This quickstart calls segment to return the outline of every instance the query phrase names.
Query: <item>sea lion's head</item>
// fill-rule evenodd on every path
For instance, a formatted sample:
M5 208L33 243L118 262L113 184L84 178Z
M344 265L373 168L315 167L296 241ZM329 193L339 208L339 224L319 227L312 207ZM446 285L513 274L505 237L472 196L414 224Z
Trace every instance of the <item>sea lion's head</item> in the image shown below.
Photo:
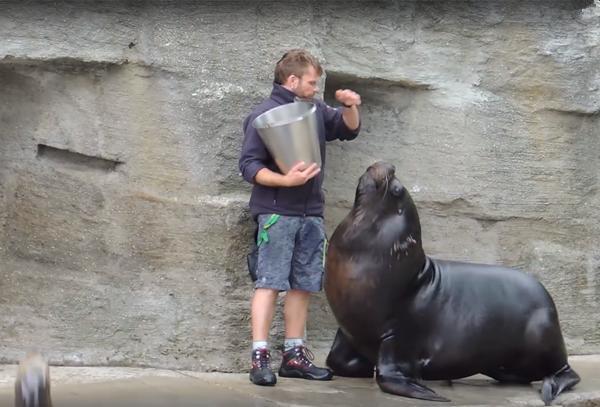
M409 193L396 176L394 166L385 162L377 162L367 168L363 175L359 178L354 206L337 228L331 237L327 256L325 285L329 302L335 302L355 291L350 286L359 280L371 287L383 284L393 287L393 295L400 295L418 273L422 271L426 263L426 256L422 247L420 223L416 207Z
M364 174L360 178L356 191L355 206L366 206L377 207L377 212L385 211L402 212L414 208L414 204L408 192L400 181L395 177L395 166L386 162L381 161L375 163L368 167Z
M358 183L353 211L353 221L355 225L361 224L365 227L376 227L386 238L388 234L393 234L395 240L400 236L410 236L420 242L421 234L418 213L415 205L408 191L396 176L394 165L382 161L371 164L360 178Z

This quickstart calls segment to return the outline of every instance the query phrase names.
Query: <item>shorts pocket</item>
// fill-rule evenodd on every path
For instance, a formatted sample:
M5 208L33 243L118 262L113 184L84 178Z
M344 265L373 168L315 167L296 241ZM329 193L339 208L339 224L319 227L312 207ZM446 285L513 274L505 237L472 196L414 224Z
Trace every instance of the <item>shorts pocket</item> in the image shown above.
M247 255L247 261L248 271L251 278L253 282L257 280L258 255L258 246L255 244L252 251Z

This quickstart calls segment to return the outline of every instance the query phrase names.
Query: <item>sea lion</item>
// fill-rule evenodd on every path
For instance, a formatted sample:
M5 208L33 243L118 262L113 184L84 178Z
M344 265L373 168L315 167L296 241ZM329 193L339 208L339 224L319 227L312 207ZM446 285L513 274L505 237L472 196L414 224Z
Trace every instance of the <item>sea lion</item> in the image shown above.
M19 363L15 385L15 407L52 407L49 370L47 363L40 354L33 352L27 354L25 358Z
M502 382L525 383L543 379L541 395L546 406L562 391L572 388L581 379L569 365L556 309L551 296L535 278L518 270L496 266L439 260L427 257L422 247L420 222L417 209L408 192L396 177L394 166L381 161L369 167L359 180L353 208L332 235L326 258L325 293L339 326L337 334L327 359L327 365L339 376L372 377L375 369L377 383L384 392L415 398L436 401L449 401L421 383L419 379L432 380L451 380L481 373Z

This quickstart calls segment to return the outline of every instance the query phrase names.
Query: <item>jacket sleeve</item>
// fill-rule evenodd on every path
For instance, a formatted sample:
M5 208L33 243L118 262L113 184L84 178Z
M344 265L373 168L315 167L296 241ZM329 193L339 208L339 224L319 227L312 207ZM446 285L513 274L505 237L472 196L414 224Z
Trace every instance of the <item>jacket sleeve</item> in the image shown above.
M361 127L362 121L359 124L358 128L352 131L348 128L343 120L341 108L334 108L327 105L326 103L322 102L320 106L323 112L324 122L326 130L326 140L330 141L338 139L341 140L354 140L358 135Z
M256 129L250 124L255 117L254 115L249 115L243 123L244 138L239 163L239 167L241 174L246 181L250 183L255 183L254 179L259 170L268 166L264 163L269 162L270 156Z

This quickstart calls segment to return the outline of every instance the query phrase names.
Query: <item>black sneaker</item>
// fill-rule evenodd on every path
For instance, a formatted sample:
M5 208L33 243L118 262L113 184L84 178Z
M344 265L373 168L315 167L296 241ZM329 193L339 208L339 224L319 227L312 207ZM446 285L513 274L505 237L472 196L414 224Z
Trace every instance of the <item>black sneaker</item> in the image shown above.
M312 380L331 380L333 375L332 371L326 368L319 368L312 363L314 356L310 350L304 346L297 346L283 353L283 357L281 366L279 370L279 376L291 378L300 378Z
M252 365L249 376L251 382L257 385L268 386L274 386L277 380L271 368L270 363L271 356L269 350L264 348L253 350L252 355Z

